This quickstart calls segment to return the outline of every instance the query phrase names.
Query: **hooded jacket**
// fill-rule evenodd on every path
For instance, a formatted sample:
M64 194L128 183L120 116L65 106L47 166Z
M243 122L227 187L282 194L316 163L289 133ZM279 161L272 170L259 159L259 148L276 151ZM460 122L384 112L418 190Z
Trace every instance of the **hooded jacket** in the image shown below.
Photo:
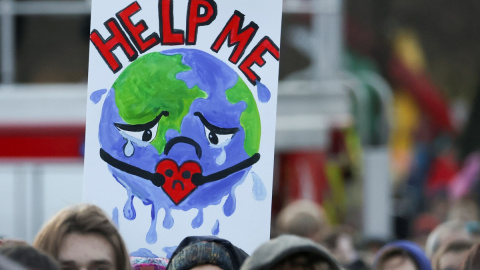
M283 260L292 255L302 253L306 253L311 254L326 262L330 265L330 269L337 270L341 269L338 263L328 251L320 245L309 239L292 235L282 235L262 245L253 253L251 257L247 259L240 269L243 270L266 270L270 269Z
M376 256L373 269L376 269L379 257L385 252L393 248L399 248L405 250L411 257L415 262L419 270L432 270L431 262L430 261L423 250L420 246L412 242L404 240L396 241L386 244L383 248L379 250Z

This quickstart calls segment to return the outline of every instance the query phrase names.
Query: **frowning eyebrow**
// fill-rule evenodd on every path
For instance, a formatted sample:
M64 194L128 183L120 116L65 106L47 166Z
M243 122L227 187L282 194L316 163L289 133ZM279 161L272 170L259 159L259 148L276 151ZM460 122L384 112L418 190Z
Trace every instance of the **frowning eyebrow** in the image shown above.
M131 125L127 124L114 123L115 126L120 129L128 131L142 131L147 130L155 126L160 120L162 116L169 116L169 112L167 111L162 111L156 118L149 122L142 124Z
M211 131L212 131L217 134L233 134L237 132L238 132L239 128L222 128L214 125L207 121L205 117L199 112L195 112L194 115L198 117L200 117L199 118L205 127L206 127Z

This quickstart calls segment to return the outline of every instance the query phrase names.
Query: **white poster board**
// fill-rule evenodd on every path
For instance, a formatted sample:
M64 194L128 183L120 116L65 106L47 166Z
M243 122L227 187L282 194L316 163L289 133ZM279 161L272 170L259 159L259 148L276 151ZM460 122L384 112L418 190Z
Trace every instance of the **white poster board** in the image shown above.
M97 204L110 214L120 230L132 255L167 257L184 237L191 235L215 235L229 240L249 253L260 244L269 239L276 106L278 78L281 13L281 0L137 0L93 0L90 48L84 185L84 201Z

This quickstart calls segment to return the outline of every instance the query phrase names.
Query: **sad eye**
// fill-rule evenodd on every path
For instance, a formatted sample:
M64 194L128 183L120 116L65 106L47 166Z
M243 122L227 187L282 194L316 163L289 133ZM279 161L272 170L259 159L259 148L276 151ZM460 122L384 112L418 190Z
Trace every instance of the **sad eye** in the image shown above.
M207 138L211 145L222 145L226 144L230 141L234 134L222 134L214 133L216 132L209 130L205 125L204 130L205 128L205 134Z
M151 142L156 136L158 127L158 123L151 128L146 130L138 131L133 131L125 130L117 126L117 128L127 135L134 138L144 142Z
M160 120L162 116L167 116L170 114L166 111L162 111L155 119L147 123L134 125L114 123L114 124L121 133L129 137L137 139L139 141L146 142L148 143L154 140L157 134L158 126Z
M228 144L235 134L237 131L238 133L239 128L224 128L218 127L208 122L204 116L199 112L195 112L194 115L199 117L199 118L204 126L205 134L206 137L208 141L212 147L219 146L223 146Z

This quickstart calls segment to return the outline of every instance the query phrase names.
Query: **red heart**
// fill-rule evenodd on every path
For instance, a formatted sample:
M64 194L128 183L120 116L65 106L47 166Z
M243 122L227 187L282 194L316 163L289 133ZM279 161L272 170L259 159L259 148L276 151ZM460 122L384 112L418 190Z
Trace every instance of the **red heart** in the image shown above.
M165 182L162 186L162 188L172 201L177 205L193 192L197 187L197 186L192 183L192 176L197 173L201 173L202 172L201 168L198 163L192 161L188 161L184 163L179 167L175 161L168 159L163 160L157 165L156 172L163 175L165 178Z

